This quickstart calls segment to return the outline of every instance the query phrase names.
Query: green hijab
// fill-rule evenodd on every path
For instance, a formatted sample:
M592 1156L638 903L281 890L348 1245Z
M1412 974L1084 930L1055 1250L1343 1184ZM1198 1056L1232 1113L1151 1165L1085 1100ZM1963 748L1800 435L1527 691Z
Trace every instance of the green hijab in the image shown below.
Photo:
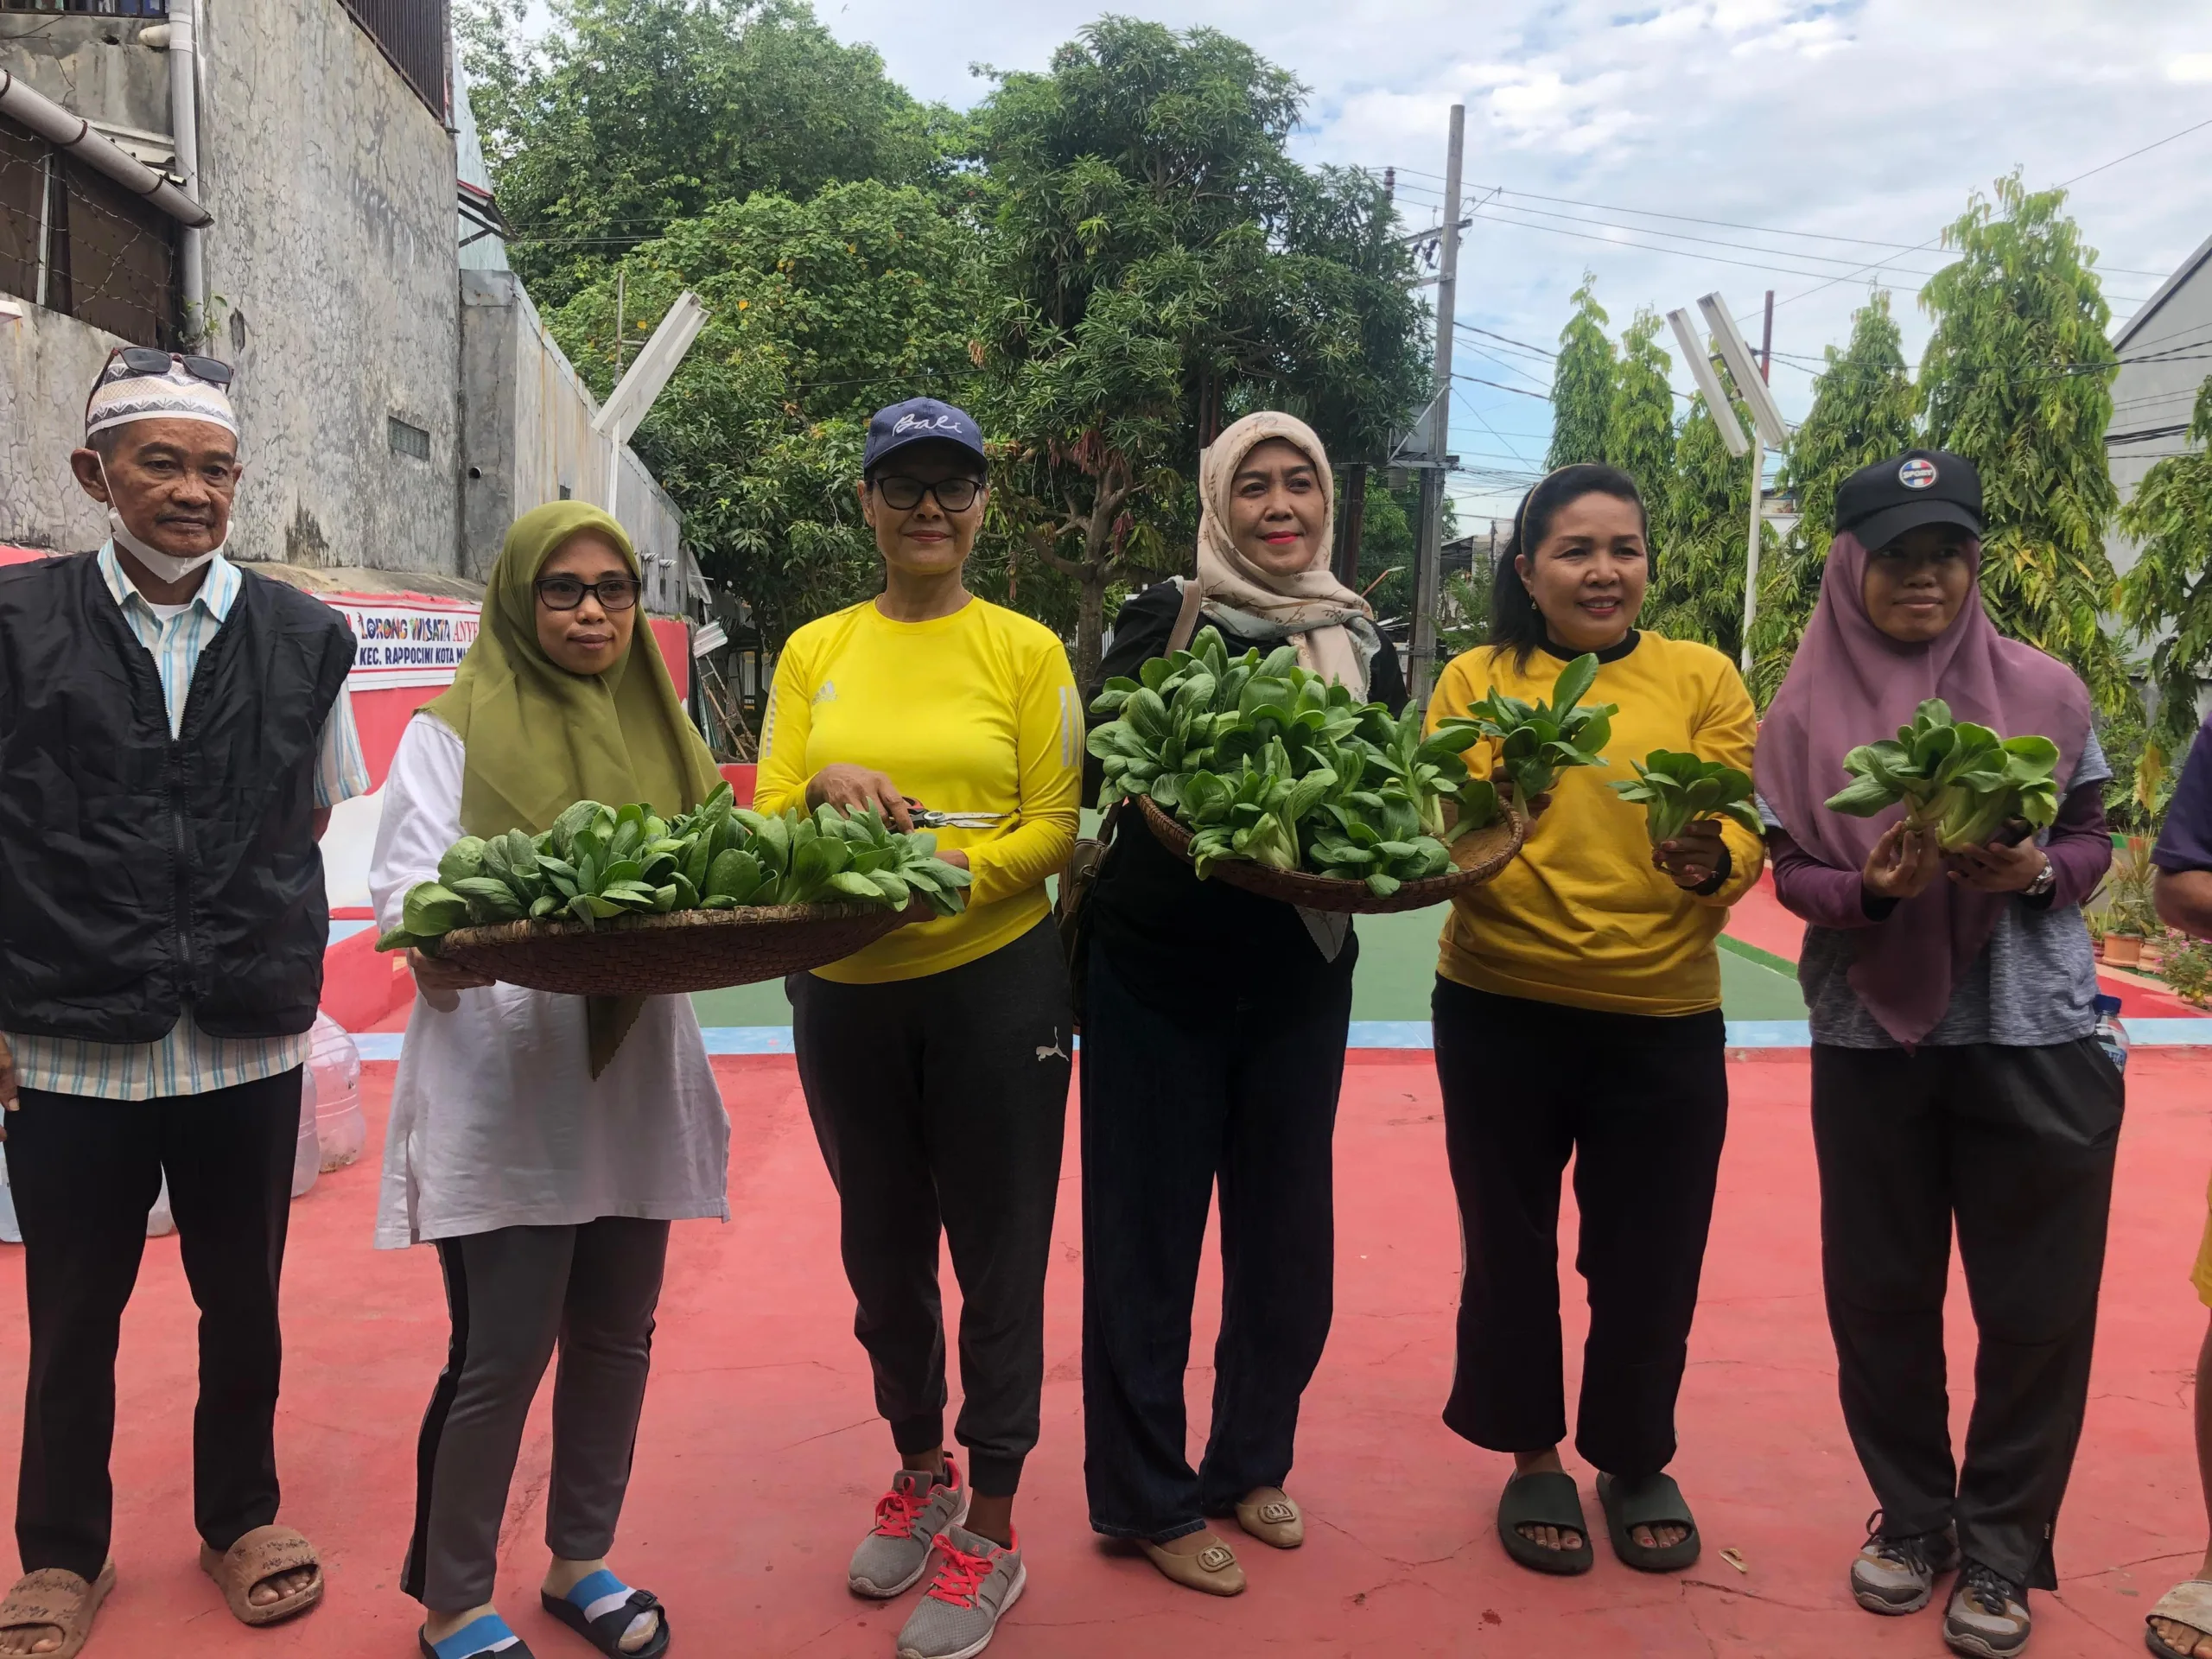
M426 706L462 738L466 753L460 819L465 833L487 836L517 829L542 833L567 806L587 798L613 805L645 801L664 816L696 807L721 781L710 753L683 709L650 625L638 614L626 658L598 676L576 676L547 657L537 635L535 581L551 554L580 531L594 531L619 550L633 575L639 569L634 548L617 520L589 504L563 500L536 508L513 523L487 584L480 627L448 690ZM644 1006L642 996L592 997L586 1001L589 1065L594 1078L602 1073Z
M599 507L563 500L534 509L515 520L487 583L480 628L449 690L427 706L463 740L466 755L460 820L465 833L487 836L518 828L534 834L548 830L559 813L581 798L615 804L645 801L665 817L697 806L721 780L709 752L681 705L650 626L638 614L626 658L599 676L579 676L559 667L546 655L537 636L535 581L550 556L578 532L593 531L617 549L635 575L638 557L622 526Z

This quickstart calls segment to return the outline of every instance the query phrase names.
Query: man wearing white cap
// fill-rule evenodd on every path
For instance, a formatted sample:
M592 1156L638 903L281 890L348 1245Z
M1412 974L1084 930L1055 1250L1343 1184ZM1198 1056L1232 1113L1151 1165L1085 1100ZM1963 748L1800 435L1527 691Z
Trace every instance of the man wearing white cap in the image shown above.
M165 1175L200 1324L200 1395L194 1429L194 1514L202 1563L241 1622L268 1624L316 1605L324 1586L315 1549L277 1516L273 1425L280 1367L278 1290L308 1033L319 1000L328 918L317 842L334 803L369 788L345 688L354 645L336 612L222 557L240 465L227 365L208 359L129 347L112 354L88 401L86 444L70 457L81 487L106 506L111 538L99 551L0 571L0 1038L7 1171L25 1245L29 1360L16 1529L24 1574L0 1605L0 1655L74 1656L113 1580L111 1476L118 1326L143 1253L146 1215Z

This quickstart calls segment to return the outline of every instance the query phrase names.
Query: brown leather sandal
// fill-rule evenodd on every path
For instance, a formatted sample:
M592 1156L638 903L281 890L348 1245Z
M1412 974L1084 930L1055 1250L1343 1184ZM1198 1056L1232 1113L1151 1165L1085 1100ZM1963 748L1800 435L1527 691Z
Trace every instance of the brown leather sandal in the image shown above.
M0 1606L0 1632L50 1628L61 1633L60 1645L37 1659L74 1659L88 1641L96 1613L114 1586L116 1573L112 1559L105 1563L97 1579L88 1584L80 1575L63 1568L42 1568L19 1578Z
M323 1599L324 1580L319 1556L311 1543L296 1529L280 1524L255 1529L244 1535L226 1552L219 1554L203 1542L200 1555L200 1568L218 1585L231 1611L240 1623L255 1628L276 1624L311 1609ZM266 1580L309 1568L315 1569L315 1578L308 1586L264 1605L251 1600L251 1589Z

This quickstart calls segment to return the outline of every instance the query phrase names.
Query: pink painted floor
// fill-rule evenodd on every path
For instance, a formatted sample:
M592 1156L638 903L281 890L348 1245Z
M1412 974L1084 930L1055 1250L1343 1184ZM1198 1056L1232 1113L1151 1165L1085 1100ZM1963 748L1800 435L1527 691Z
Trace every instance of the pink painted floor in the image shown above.
M1645 1578L1601 1557L1586 1579L1544 1580L1505 1561L1491 1522L1502 1464L1442 1428L1459 1255L1433 1072L1426 1056L1360 1056L1348 1074L1340 1132L1338 1313L1332 1346L1309 1395L1293 1490L1308 1507L1310 1543L1294 1555L1243 1548L1253 1589L1231 1603L1182 1592L1087 1532L1082 1494L1076 1166L1070 1154L1052 1281L1045 1431L1020 1513L1032 1586L991 1651L1007 1659L1238 1659L1242 1655L1940 1655L1936 1615L1878 1621L1847 1603L1842 1577L1871 1503L1840 1427L1816 1275L1815 1206L1802 1060L1732 1067L1735 1110L1675 1465L1708 1540L1704 1562L1682 1577ZM842 1568L894 1462L872 1405L836 1253L833 1204L786 1059L717 1061L734 1121L732 1224L679 1226L618 1566L667 1600L680 1654L887 1659L906 1602L880 1608L849 1597ZM173 1238L155 1241L124 1330L117 1468L118 1583L90 1652L124 1659L412 1655L416 1611L394 1587L410 1512L412 1438L442 1352L444 1321L433 1255L368 1249L377 1173L368 1163L327 1177L296 1207L287 1285L287 1388L279 1433L289 1519L320 1541L331 1571L327 1605L296 1625L252 1634L236 1627L194 1566L188 1491L194 1325ZM2205 1206L2207 1063L2138 1051L2091 1412L2057 1544L2064 1589L2035 1598L2041 1656L2139 1654L2142 1613L2202 1550L2203 1520L2190 1449L2190 1373L2204 1316L2186 1281ZM506 1609L542 1659L589 1651L535 1607L547 1447L542 1402L514 1491L501 1590ZM18 1397L24 1359L19 1319L0 1338L0 1397ZM20 1253L0 1252L0 1306L20 1306ZM1198 1353L1208 1351L1217 1279L1202 1288ZM1194 1433L1202 1433L1208 1373L1192 1374ZM390 1066L370 1067L377 1137ZM13 1407L0 1427L0 1469L15 1461Z

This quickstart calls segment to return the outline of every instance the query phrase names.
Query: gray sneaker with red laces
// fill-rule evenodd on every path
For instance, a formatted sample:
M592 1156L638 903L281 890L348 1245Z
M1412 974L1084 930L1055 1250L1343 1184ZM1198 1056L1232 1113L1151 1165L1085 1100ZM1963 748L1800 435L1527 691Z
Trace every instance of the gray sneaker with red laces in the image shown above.
M972 1659L988 1645L1000 1619L1018 1600L1026 1587L1026 1573L1016 1539L1012 1546L1002 1546L956 1525L941 1535L935 1548L933 1580L897 1638L896 1659Z
M947 1458L943 1476L905 1469L897 1471L890 1490L877 1505L874 1525L854 1552L849 1568L849 1586L853 1592L874 1599L889 1599L903 1592L919 1580L928 1564L932 1546L944 1531L966 1517L970 1495L954 1459Z

